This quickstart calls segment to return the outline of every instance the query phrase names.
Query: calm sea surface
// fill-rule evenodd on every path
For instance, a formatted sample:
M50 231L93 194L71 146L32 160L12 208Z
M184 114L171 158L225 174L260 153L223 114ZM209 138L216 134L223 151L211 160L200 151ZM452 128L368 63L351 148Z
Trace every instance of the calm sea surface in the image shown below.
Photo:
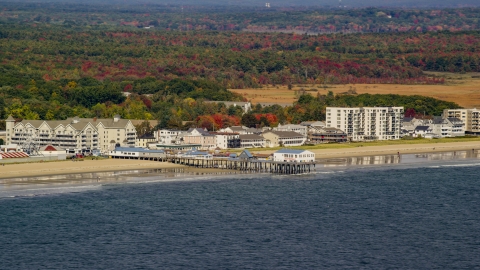
M480 182L478 161L466 163L412 168L402 167L361 168L327 171L315 175L293 176L250 175L233 177L223 176L212 180L103 185L96 189L27 197L0 198L0 269L346 269L480 269Z

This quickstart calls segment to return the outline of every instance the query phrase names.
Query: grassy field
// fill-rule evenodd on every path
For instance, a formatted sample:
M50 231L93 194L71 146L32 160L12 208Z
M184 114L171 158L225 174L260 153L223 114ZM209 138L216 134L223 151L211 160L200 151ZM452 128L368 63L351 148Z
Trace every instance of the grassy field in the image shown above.
M443 100L455 102L461 106L467 108L480 107L480 74L476 73L458 74L450 73L428 72L428 76L443 77L447 80L444 85L409 85L387 84L328 85L328 89L320 85L296 85L290 90L285 86L268 86L256 89L231 89L231 91L241 94L254 104L260 102L272 102L282 104L291 104L297 100L295 93L303 88L309 93L315 96L317 93L326 94L329 90L336 94L344 93L350 90L354 90L359 94L365 93L376 94L387 94L418 95L429 96Z
M387 140L383 141L363 142L339 143L333 143L313 145L309 145L293 147L287 147L290 149L315 150L318 149L341 149L374 146L406 145L423 144L439 144L443 143L464 142L473 142L480 141L480 137L457 137L455 138L427 139L414 139L408 140L404 139L400 140ZM251 148L247 149L251 152L275 151L286 147L275 147L273 148ZM240 152L244 150L233 150L233 148L231 152Z

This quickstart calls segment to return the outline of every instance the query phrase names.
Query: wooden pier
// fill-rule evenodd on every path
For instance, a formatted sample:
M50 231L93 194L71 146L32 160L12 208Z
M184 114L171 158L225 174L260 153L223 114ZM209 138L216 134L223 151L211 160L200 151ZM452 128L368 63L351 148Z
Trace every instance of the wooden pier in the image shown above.
M127 157L110 156L114 159L132 159L167 162L200 168L213 168L233 170L255 172L260 172L282 174L293 174L310 173L315 167L315 163L309 162L281 162L268 160L242 159L202 159L177 157L169 155L155 157L149 156L125 156Z
M264 172L282 174L298 174L311 172L315 167L315 163L299 162L285 162L257 160L224 159L204 159L182 158L175 157L173 158L168 158L168 161L177 164L201 168L213 168L234 170L256 172Z

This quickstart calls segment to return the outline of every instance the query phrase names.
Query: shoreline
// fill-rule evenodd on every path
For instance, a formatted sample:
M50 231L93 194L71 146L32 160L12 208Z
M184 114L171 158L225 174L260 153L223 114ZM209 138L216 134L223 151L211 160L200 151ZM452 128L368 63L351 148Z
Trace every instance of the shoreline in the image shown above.
M50 162L38 162L15 164L7 164L4 166L0 166L0 180L5 180L17 178L48 176L89 173L112 172L152 169L185 169L189 167L177 164L153 161L133 160L105 159L103 160L86 160L79 162L66 161Z
M0 166L0 180L5 180L19 178L26 178L46 176L108 172L112 173L124 171L155 169L167 170L172 169L182 169L186 173L207 175L212 174L226 173L231 170L209 168L208 169L196 168L178 164L154 161L136 160L108 159L102 160L86 160L81 162L61 161L57 162L10 164L4 166ZM349 148L325 149L317 149L309 150L316 154L316 163L321 164L327 159L381 156L413 154L430 154L460 151L469 151L472 153L480 153L480 141L474 141L472 142L459 142L436 144L437 143L424 144L376 146L372 146ZM258 151L265 154L273 151Z
M466 151L474 149L476 151L480 151L480 141L470 141L466 142L456 142L434 143L410 144L399 144L375 146L364 146L344 147L320 149L315 149L301 148L310 151L316 154L316 161L328 158L344 158L349 157L372 156L385 155L410 154L418 154L460 151ZM266 154L270 154L276 151L265 149L267 150L254 151L255 153Z

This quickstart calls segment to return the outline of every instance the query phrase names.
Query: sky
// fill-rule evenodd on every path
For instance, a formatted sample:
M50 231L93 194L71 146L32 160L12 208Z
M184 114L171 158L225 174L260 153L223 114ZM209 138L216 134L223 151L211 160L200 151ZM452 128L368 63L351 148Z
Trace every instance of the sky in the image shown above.
M104 4L111 2L116 4L123 3L127 4L144 3L191 5L227 5L258 6L265 6L265 3L269 2L271 7L280 6L331 6L335 7L339 5L339 0L0 0L0 1L23 2L54 2L77 3L100 3ZM480 6L480 0L341 0L342 5L349 7L419 7L451 7L474 6Z

